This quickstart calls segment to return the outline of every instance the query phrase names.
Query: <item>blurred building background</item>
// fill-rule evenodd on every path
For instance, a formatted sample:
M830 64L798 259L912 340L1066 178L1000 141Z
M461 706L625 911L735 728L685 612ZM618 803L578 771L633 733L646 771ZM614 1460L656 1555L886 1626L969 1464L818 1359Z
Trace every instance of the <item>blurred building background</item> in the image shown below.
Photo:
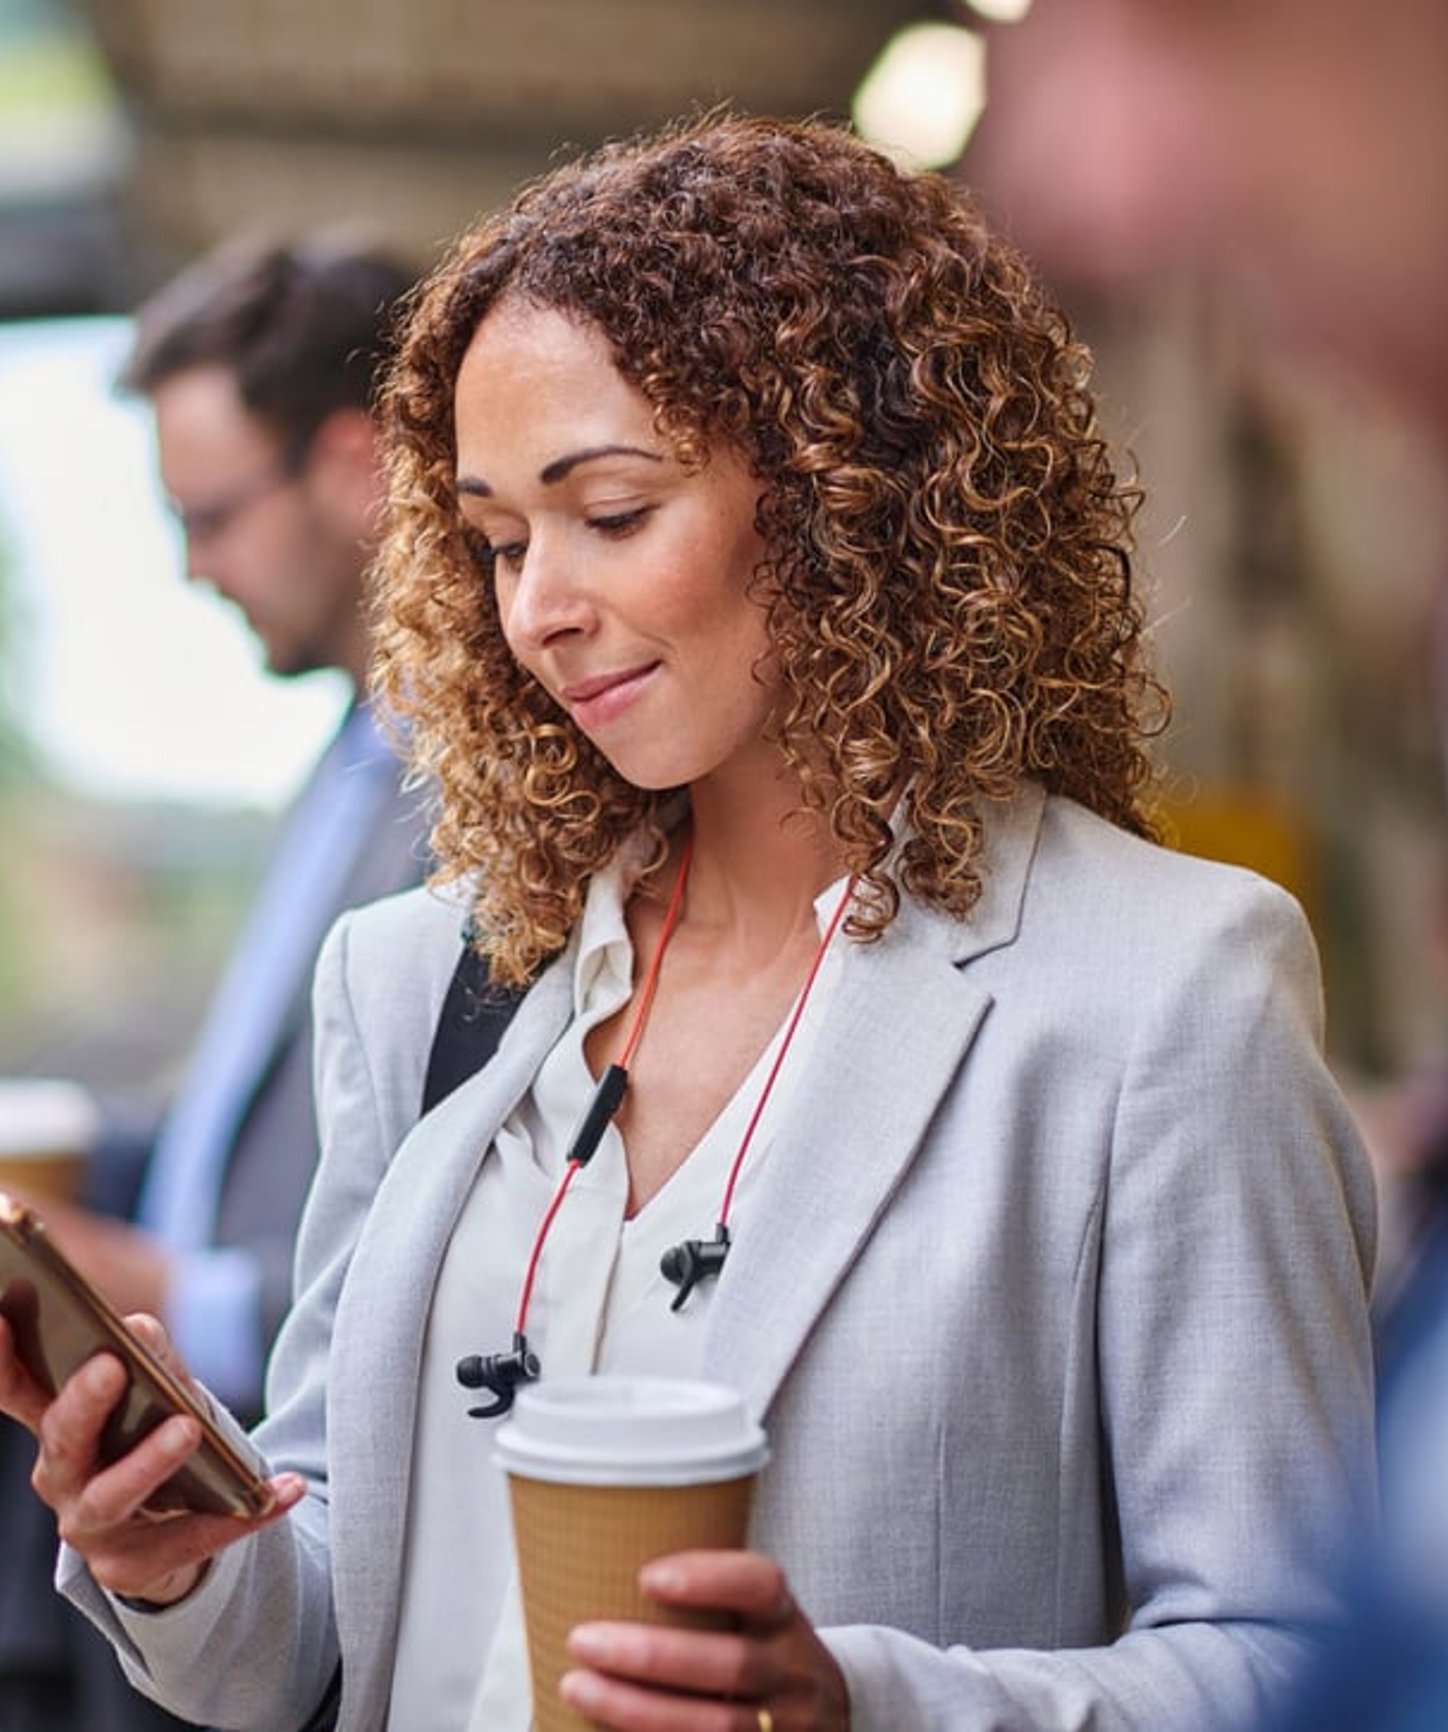
M177 264L236 229L363 221L426 265L460 226L560 153L722 98L759 111L838 114L888 134L891 113L937 121L944 144L914 145L992 196L988 164L974 160L970 126L991 85L979 43L931 36L901 108L890 108L880 56L901 30L1021 9L1020 0L930 5L898 0L225 0L0 0L0 315L14 330L62 315L121 314ZM1330 380L1261 369L1198 285L1178 278L1116 300L1055 284L1094 349L1111 431L1132 449L1148 492L1140 563L1177 714L1161 750L1179 844L1259 866L1303 897L1325 954L1333 1057L1347 1076L1370 1083L1436 1064L1448 1041L1448 983L1433 950L1448 929L1448 877L1437 697L1444 497L1409 436ZM48 747L25 676L31 642L15 613L41 612L61 572L18 568L12 546L9 588L0 564L0 1057L0 1070L82 1069L109 1086L163 1075L223 948L284 788L200 799L106 793ZM256 674L259 705L293 702ZM313 740L325 692L296 730ZM71 509L88 511L88 488L76 474ZM151 547L149 565L172 564L175 546Z

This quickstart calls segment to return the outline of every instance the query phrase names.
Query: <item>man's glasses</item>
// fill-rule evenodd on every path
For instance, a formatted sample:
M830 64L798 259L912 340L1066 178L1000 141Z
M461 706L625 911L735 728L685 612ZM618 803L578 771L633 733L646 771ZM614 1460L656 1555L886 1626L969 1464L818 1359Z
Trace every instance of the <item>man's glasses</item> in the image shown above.
M271 463L248 480L210 502L187 506L173 499L169 503L171 511L192 545L216 540L258 502L294 482L303 473L309 457L313 436L310 432L291 440Z

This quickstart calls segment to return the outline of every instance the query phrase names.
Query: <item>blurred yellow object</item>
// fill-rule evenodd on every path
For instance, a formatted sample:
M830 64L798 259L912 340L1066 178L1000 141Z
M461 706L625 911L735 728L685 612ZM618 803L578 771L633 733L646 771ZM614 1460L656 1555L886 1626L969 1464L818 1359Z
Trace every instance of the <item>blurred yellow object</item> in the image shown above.
M1221 785L1199 784L1191 794L1165 801L1158 814L1164 842L1188 854L1237 864L1261 873L1292 893L1313 917L1315 890L1308 826L1301 813L1259 790Z

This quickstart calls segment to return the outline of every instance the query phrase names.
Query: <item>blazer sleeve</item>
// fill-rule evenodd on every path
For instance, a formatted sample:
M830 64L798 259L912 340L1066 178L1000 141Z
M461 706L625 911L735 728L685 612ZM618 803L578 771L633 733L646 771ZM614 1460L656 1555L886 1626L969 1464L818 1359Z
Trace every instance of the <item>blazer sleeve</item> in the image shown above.
M1099 1416L1126 1611L1121 1636L1108 1646L1070 1651L941 1649L890 1628L855 1626L821 1632L847 1675L854 1732L1024 1732L1043 1727L1111 1732L1181 1732L1258 1726L1320 1635L1339 1619L1348 1543L1373 1523L1372 1377L1367 1302L1376 1226L1371 1175L1348 1114L1320 1053L1321 1007L1315 951L1300 909L1276 889L1250 880L1186 962L1133 969L1144 982L1120 1087L1104 1194L1096 1293Z
M323 946L315 977L314 1006L318 1056L317 1089L323 1132L321 1160L298 1243L295 1304L278 1340L267 1381L273 1412L254 1437L274 1468L300 1472L310 1481L310 1493L287 1519L221 1553L198 1589L179 1605L154 1613L128 1609L98 1588L75 1553L62 1550L58 1585L112 1640L133 1683L183 1720L256 1732L303 1726L324 1696L339 1662L328 1545L326 1376L333 1317L361 1225L399 1138L401 1063L396 1078L377 1072L364 1037L354 991L359 972L351 956L356 915L343 915ZM425 1008L417 1012L425 1033Z

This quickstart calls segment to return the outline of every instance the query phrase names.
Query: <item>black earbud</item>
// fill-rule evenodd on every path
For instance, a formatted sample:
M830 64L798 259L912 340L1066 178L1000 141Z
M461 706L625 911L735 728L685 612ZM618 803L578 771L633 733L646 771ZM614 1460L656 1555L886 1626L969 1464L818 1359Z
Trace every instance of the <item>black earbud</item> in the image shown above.
M490 1404L468 1409L469 1417L492 1418L508 1412L513 1405L517 1389L521 1384L539 1379L541 1367L538 1357L530 1350L523 1333L514 1333L512 1351L496 1354L466 1356L457 1363L456 1374L459 1383L470 1389L486 1389L495 1397Z
M660 1270L665 1279L680 1288L669 1308L673 1311L680 1310L697 1284L702 1280L717 1276L723 1268L730 1246L728 1228L721 1222L717 1227L715 1238L709 1241L690 1239L665 1251L660 1260Z

